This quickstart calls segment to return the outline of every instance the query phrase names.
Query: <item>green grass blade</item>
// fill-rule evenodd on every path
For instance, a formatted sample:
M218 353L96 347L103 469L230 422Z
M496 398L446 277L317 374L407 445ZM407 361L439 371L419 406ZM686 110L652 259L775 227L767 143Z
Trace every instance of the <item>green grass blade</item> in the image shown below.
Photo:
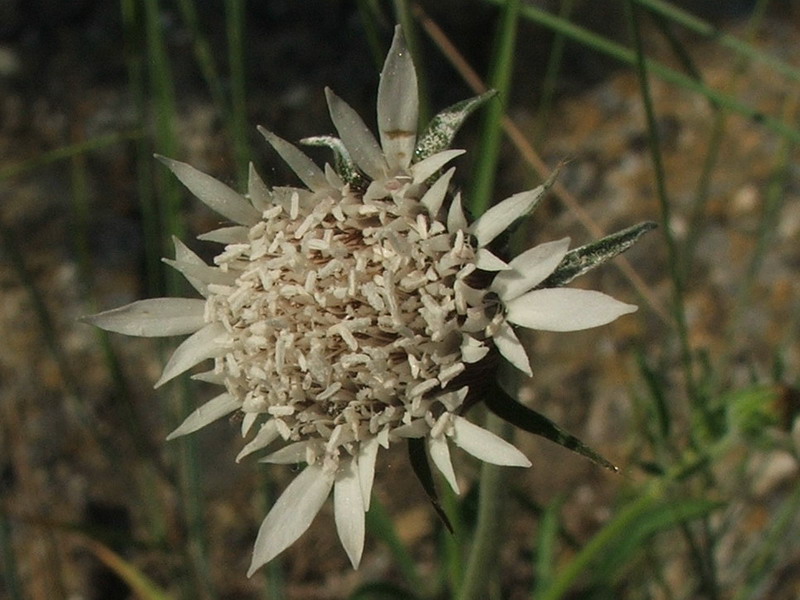
M464 580L455 597L459 600L481 600L487 598L486 594L492 582L497 580L499 573L497 562L497 554L502 538L501 533L506 495L506 472L508 468L484 462L481 467L477 520L472 545L467 560ZM483 428L507 440L510 432L510 426L494 414L488 414Z
M65 146L46 152L35 157L0 169L0 182L31 172L36 171L48 165L82 155L88 152L102 149L128 141L141 139L144 134L143 129L137 129L130 131L123 131L93 138Z
M413 557L398 535L394 522L379 499L373 495L370 505L370 509L366 515L366 525L371 534L385 543L390 550L402 575L410 589L417 590L424 589Z
M431 111L429 103L429 90L423 54L416 25L408 0L393 0L395 20L402 27L406 42L413 58L418 80L418 87L419 105L418 120L420 124L427 124L431 117Z
M706 516L720 505L704 499L664 500L657 489L649 493L645 490L616 513L614 518L589 540L569 563L557 573L551 586L537 597L541 600L558 600L564 597L583 574L590 570L593 581L612 584L620 570L630 563L633 557L647 540L658 533L674 530L676 526Z
M660 210L661 226L666 243L670 278L672 282L672 311L676 326L678 339L680 343L681 362L687 393L691 401L699 408L700 402L694 371L693 359L689 339L684 293L684 284L678 242L672 228L672 209L666 186L666 175L662 158L660 137L651 95L648 76L648 63L645 58L643 51L639 20L636 9L631 0L626 0L625 4L627 20L635 51L640 91L647 121L647 138L655 176L656 189Z
M708 145L708 151L704 159L693 204L689 218L689 222L683 246L682 267L685 277L689 274L694 261L694 256L697 244L705 228L706 220L706 208L710 197L714 171L716 170L722 151L722 145L725 135L725 129L727 122L728 111L713 106L715 114ZM748 23L748 38L754 38L763 18L769 0L759 0L753 10ZM727 89L734 90L738 79L743 73L749 61L741 55L732 69L732 75L727 85Z
M193 49L200 72L207 85L213 104L225 115L227 111L227 103L222 80L214 57L214 53L208 40L201 30L195 0L178 0L177 4L182 17L191 36Z
M720 106L739 114L794 142L800 142L800 130L782 120L763 113L738 100L732 96L714 89L688 76L671 69L656 61L646 60L647 70L667 82L697 93ZM560 32L569 38L628 65L635 65L636 59L635 52L621 45L530 4L524 4L521 9L521 16L556 32ZM503 4L505 0L483 0L495 4Z
M555 96L556 88L561 70L561 65L566 44L566 36L561 32L556 32L551 46L546 69L542 84L542 88L535 119L533 139L533 145L537 146L541 141L545 133L548 117L551 111ZM565 0L560 4L559 17L568 22L571 16L574 6L574 0Z
M457 590L464 576L465 564L462 543L468 536L463 520L459 497L455 493L447 484L442 489L442 504L445 511L450 517L453 528L452 534L444 528L441 532L442 561L448 586L451 592Z
M679 24L695 33L712 40L716 43L733 51L741 56L763 64L778 73L795 81L800 81L800 70L770 54L764 52L747 42L741 40L722 31L713 25L664 0L633 0L638 4L657 14L662 16L675 23Z
M194 588L191 593L196 596L213 597L204 520L205 513L202 490L202 477L197 436L186 436L174 443L178 464L183 514L188 528L186 550L192 575L187 582ZM144 24L149 84L154 103L154 120L159 151L168 156L177 156L179 147L176 132L177 114L174 84L163 31L158 0L144 0ZM148 225L157 228L159 235L151 234L147 239L158 238L161 256L171 255L171 235L182 237L184 230L181 208L183 194L174 178L162 168L155 180L161 192L157 204L157 222ZM172 404L168 423L177 424L195 408L189 398L188 382L185 377L168 388ZM186 284L174 271L166 274L166 293L171 296L181 295Z
M380 71L387 50L381 38L381 30L382 26L388 27L387 21L382 14L378 0L356 0L357 7L369 50L376 70Z
M547 506L539 521L536 547L535 574L535 586L531 595L531 600L538 600L543 592L550 586L555 575L556 553L559 531L559 517L563 503L563 499L557 499Z
M493 204L492 200L498 160L503 133L501 122L504 115L510 93L514 61L514 51L521 4L519 0L510 0L505 3L495 40L494 52L488 86L498 91L498 97L485 108L480 137L478 157L467 201L467 207L473 218L477 217Z
M231 102L231 132L238 175L238 179L241 185L245 185L247 181L250 152L247 133L248 129L247 119L246 96L245 59L244 49L245 41L245 0L225 0L228 50L228 62L230 74Z

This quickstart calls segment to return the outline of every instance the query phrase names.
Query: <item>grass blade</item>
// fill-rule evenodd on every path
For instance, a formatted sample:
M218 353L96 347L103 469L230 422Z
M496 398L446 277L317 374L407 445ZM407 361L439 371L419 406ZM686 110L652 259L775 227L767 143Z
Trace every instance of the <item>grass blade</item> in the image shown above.
M714 89L688 76L673 70L656 61L647 59L646 62L647 70L667 82L697 93L718 105L741 115L794 142L800 142L800 130L782 120L763 113L749 106L730 95ZM525 4L521 9L521 16L568 37L601 53L611 57L625 64L633 65L637 62L635 52L621 45L530 4ZM496 4L503 4L505 0L484 0Z
M503 135L501 124L505 111L510 93L513 70L517 27L521 4L519 0L509 0L505 5L496 36L489 83L489 87L498 91L498 97L486 107L478 145L480 151L470 189L467 207L473 218L478 217L493 204L492 199L501 142Z

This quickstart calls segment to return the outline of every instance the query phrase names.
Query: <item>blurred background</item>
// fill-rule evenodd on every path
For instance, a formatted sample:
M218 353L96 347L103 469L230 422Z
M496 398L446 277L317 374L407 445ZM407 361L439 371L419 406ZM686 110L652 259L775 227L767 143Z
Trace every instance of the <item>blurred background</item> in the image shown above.
M534 461L531 470L508 476L498 565L487 576L489 598L793 599L800 597L800 482L798 475L798 318L800 314L800 173L797 169L800 5L790 0L670 3L659 0L465 1L183 0L0 0L0 599L221 598L457 598L476 517L478 464L459 453L462 498L438 487L457 532L444 532L399 449L381 457L362 568L353 572L337 540L329 505L301 540L249 581L245 576L256 531L271 502L293 476L293 470L234 459L242 445L238 424L224 419L188 438L165 443L164 436L213 392L188 379L154 392L152 388L173 343L103 334L75 319L146 297L189 294L159 260L173 255L171 236L176 234L207 260L217 248L193 237L214 227L219 218L187 194L151 156L155 152L183 160L241 190L250 159L270 185L296 182L254 128L260 124L289 140L332 131L322 89L329 85L373 125L378 74L396 22L403 22L420 74L426 116L476 93L481 82L502 92L495 108L478 111L455 140L465 150L454 179L467 194L483 185L495 202L538 183L564 159L559 187L515 241L522 247L570 235L574 247L647 219L660 224L628 253L575 283L641 306L638 312L603 328L569 334L529 333L534 379L518 382L520 399L570 430L621 468L615 474L551 443L518 431L513 440ZM308 150L321 164L328 156Z

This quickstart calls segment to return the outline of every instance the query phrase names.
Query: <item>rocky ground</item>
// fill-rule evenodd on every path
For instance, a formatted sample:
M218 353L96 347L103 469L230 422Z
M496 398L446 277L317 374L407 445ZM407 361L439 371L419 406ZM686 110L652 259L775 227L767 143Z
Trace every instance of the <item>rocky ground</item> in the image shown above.
M76 3L8 2L0 5L0 254L0 483L5 535L11 533L25 598L124 598L126 593L101 566L83 534L94 532L160 583L168 586L181 564L148 536L160 530L166 543L179 546L185 534L176 510L180 476L163 437L177 409L171 398L150 388L159 375L163 348L148 340L114 337L110 343L125 376L126 389L114 388L97 332L75 321L93 306L114 307L147 295L134 143L124 140L65 161L35 162L58 148L135 128L137 110L129 92L117 4L84 0ZM782 350L784 384L797 381L799 178L793 165L780 180L784 202L770 204L783 138L746 118L730 114L701 220L695 263L687 283L688 325L692 346L729 359L723 377L736 387L771 374L777 348ZM520 435L516 440L535 463L520 485L539 506L565 496L565 525L576 539L585 539L609 517L615 492L644 478L631 466L641 382L636 370L635 351L670 364L676 350L660 312L671 302L663 234L654 232L627 256L651 292L653 307L616 268L608 267L578 283L641 305L639 313L605 328L566 335L530 334L536 379L523 383L522 398L583 437L624 468L621 478L549 444ZM559 94L537 148L551 166L568 157L561 181L600 228L608 232L660 216L646 143L644 114L635 76L570 48ZM248 17L247 74L249 124L265 124L288 139L330 131L321 89L327 84L369 116L378 77L356 14L347 3L312 2L306 11L287 1L259 4ZM265 509L255 498L264 470L254 463L231 466L240 446L235 424L222 421L199 434L212 580L223 598L252 598L261 582L244 580L251 542ZM693 205L716 114L708 100L653 78L653 96L663 139L674 230L683 245L692 222ZM194 63L188 32L172 7L162 13L174 70L181 158L228 181L234 180L232 151ZM369 539L362 568L353 574L336 540L329 506L304 538L284 555L291 598L340 598L361 581L396 577L388 549ZM770 507L795 485L799 468L789 452L733 447L730 462L743 453L754 454L753 473L730 513L742 521L722 543L722 580L736 581L737 556L748 549L746 540L762 531ZM731 54L717 43L684 35L682 42L709 85L728 92L766 114L796 121L797 86L757 63L738 70ZM438 528L400 453L388 456L376 490L425 573L435 568ZM548 35L526 29L520 40L520 74L510 113L524 132L534 138L536 97ZM531 584L530 555L537 519L528 514L518 517L504 552L506 598L526 598ZM488 41L481 19L492 11L477 5L473 17L433 14L479 69L485 68ZM592 238L554 196L538 213L530 243L571 235L575 246ZM800 64L796 21L772 14L755 39L758 47L790 64ZM435 50L426 46L433 107L442 107L470 94ZM743 313L737 302L768 206L775 206L762 265ZM788 544L766 598L796 598L798 549ZM498 198L531 184L532 177L515 152L505 148ZM215 219L195 202L185 201L186 239L208 229ZM272 181L287 175L252 133L253 158ZM200 12L214 48L224 49L224 33L213 26L225 15L208 5ZM652 54L672 62L664 43L654 34L647 38ZM94 269L88 285L78 259L85 243ZM721 21L725 31L741 38L748 34L733 18ZM277 468L267 472L280 490L293 474ZM473 126L457 141L467 149L477 129ZM476 466L464 461L465 488ZM680 560L675 558L674 578L680 579ZM722 477L720 497L731 491ZM89 225L85 242L76 234ZM199 400L208 390L192 390Z

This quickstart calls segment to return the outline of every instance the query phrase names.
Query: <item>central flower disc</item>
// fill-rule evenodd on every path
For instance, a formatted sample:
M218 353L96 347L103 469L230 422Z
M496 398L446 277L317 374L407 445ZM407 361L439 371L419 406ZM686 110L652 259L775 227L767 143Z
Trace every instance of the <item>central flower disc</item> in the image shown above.
M445 225L420 211L418 201L388 198L366 200L345 188L322 197L296 190L275 190L275 204L247 234L247 243L229 244L215 262L236 281L231 285L210 285L205 320L222 323L228 334L228 352L216 360L216 368L232 396L244 399L242 410L246 413L265 413L281 421L284 438L298 440L321 436L328 441L336 425L346 425L346 439L355 440L424 416L432 395L465 369L461 357L463 322L468 309L462 291L469 288L458 284L474 270L474 252L462 232L448 234Z

